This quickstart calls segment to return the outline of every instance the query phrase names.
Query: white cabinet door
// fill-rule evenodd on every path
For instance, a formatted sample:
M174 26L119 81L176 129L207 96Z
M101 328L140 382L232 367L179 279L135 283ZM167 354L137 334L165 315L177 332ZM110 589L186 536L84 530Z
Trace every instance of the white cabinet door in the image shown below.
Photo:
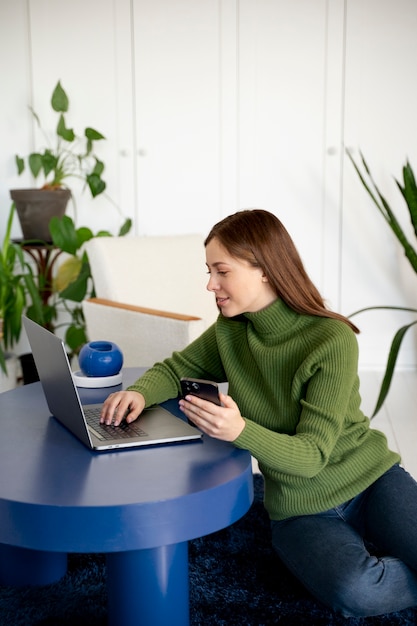
M48 101L56 81L60 79L71 100L70 122L77 130L91 124L109 138L98 150L106 165L107 190L125 215L133 216L138 234L206 233L215 222L235 210L255 206L270 210L280 217L292 235L312 277L331 306L347 314L363 306L388 304L416 306L415 274L411 273L389 230L368 199L349 162L343 158L343 145L363 151L388 200L398 207L400 219L413 237L393 176L399 177L406 158L417 168L415 67L417 6L414 0L199 0L74 0L68 6L53 0L16 0L12 8L1 7L2 72L8 87L0 103L4 139L0 151L5 176L0 187L0 198L8 203L8 188L30 184L30 178L16 178L13 154L26 154L42 142L26 106L32 102L47 130L57 123ZM360 337L362 358L367 365L383 365L390 337L405 317L366 314L357 320L364 331ZM122 218L103 197L92 201L87 194L78 195L78 223L116 231ZM414 346L410 338L402 357L404 364L415 363ZM13 50L13 65L8 64L8 50Z
M221 110L220 9L222 3L212 0L159 0L152 2L145 0L134 0L135 113L136 131L138 217L139 233L144 235L195 232L205 233L218 218L219 196L221 187L220 154Z
M44 148L47 140L53 142L58 116L51 108L50 100L55 84L60 80L71 102L66 122L78 134L83 134L85 127L91 126L106 136L106 141L97 143L97 153L106 168L103 176L107 183L108 194L119 207L122 215L102 196L92 199L88 190L83 194L81 183L73 179L67 181L76 194L78 224L89 226L94 230L107 229L116 233L124 218L134 214L133 147L133 131L130 50L130 23L129 0L118 0L116 12L114 0L72 0L71 4L50 0L28 0L21 14L21 26L25 29L28 49L25 70L14 77L16 84L25 85L24 97L14 103L14 113L17 119L29 120L32 130L18 146L15 141L12 150L24 156L35 148ZM42 123L44 133L40 132L27 109L32 104ZM17 186L32 185L30 176L17 180Z
M207 231L216 220L241 208L260 207L273 211L281 218L293 236L315 281L322 287L329 271L337 276L338 251L334 246L334 227L328 231L326 199L323 191L326 175L327 117L339 116L335 126L340 127L340 111L325 114L330 71L327 66L329 17L326 0L298 0L295 4L284 0L233 1L181 0L134 1L136 140L137 144L138 220L140 233ZM331 17L338 29L344 13L333 8ZM337 62L340 76L341 57L338 49ZM332 6L342 7L343 3L336 0Z
M325 284L325 195L326 115L340 114L326 111L328 69L326 63L328 36L327 4L325 0L298 0L292 3L285 0L242 0L239 4L239 109L238 113L239 133L239 205L243 207L258 207L272 211L281 219L294 239L305 262L307 270L320 288Z

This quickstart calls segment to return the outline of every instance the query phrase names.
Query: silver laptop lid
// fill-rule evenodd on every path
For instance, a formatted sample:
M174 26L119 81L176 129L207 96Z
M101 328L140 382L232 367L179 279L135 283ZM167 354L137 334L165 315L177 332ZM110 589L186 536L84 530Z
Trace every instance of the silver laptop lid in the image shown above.
M78 391L73 381L68 357L62 340L28 318L23 315L22 320L29 339L39 376L50 412L88 447L93 447L92 440L83 415Z
M93 428L88 426L78 392L73 377L63 341L55 335L26 317L22 316L23 321L32 349L35 362L49 409L54 417L66 427L80 440L88 447L97 450L108 450L112 449L154 445L202 439L202 433L196 428L158 406L145 410L139 419L140 427L145 433L138 436L134 433L125 438L118 435L118 428L114 428L114 436L112 440L101 436L97 429L101 429L108 435L108 427L100 426ZM97 407L102 405L86 405L86 409Z

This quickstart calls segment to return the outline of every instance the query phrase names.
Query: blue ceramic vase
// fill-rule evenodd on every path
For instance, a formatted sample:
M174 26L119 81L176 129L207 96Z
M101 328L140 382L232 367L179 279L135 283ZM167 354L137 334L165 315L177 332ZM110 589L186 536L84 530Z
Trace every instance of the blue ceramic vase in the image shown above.
M93 341L86 344L81 348L78 359L81 370L83 374L89 377L107 377L117 375L121 370L123 363L123 355L119 347L111 341Z

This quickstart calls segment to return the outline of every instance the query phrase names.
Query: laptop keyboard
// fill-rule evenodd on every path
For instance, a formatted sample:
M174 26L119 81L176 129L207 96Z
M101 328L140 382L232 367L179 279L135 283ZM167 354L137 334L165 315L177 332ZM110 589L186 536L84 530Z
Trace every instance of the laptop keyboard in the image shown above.
M91 408L84 406L84 412L88 425L92 427L103 439L107 440L147 436L147 433L140 428L138 424L135 423L129 424L124 421L118 426L110 426L100 423L100 414L101 410L99 407Z

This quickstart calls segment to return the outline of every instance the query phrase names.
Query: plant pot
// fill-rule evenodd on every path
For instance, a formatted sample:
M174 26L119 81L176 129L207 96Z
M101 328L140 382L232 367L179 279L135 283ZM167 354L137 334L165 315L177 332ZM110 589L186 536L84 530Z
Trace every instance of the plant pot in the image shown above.
M47 242L51 242L51 235L49 229L49 223L52 217L56 216L60 218L65 214L67 206L71 193L68 189L60 188L55 189L16 189L10 191L10 195L15 204L23 235L24 240L39 240Z

